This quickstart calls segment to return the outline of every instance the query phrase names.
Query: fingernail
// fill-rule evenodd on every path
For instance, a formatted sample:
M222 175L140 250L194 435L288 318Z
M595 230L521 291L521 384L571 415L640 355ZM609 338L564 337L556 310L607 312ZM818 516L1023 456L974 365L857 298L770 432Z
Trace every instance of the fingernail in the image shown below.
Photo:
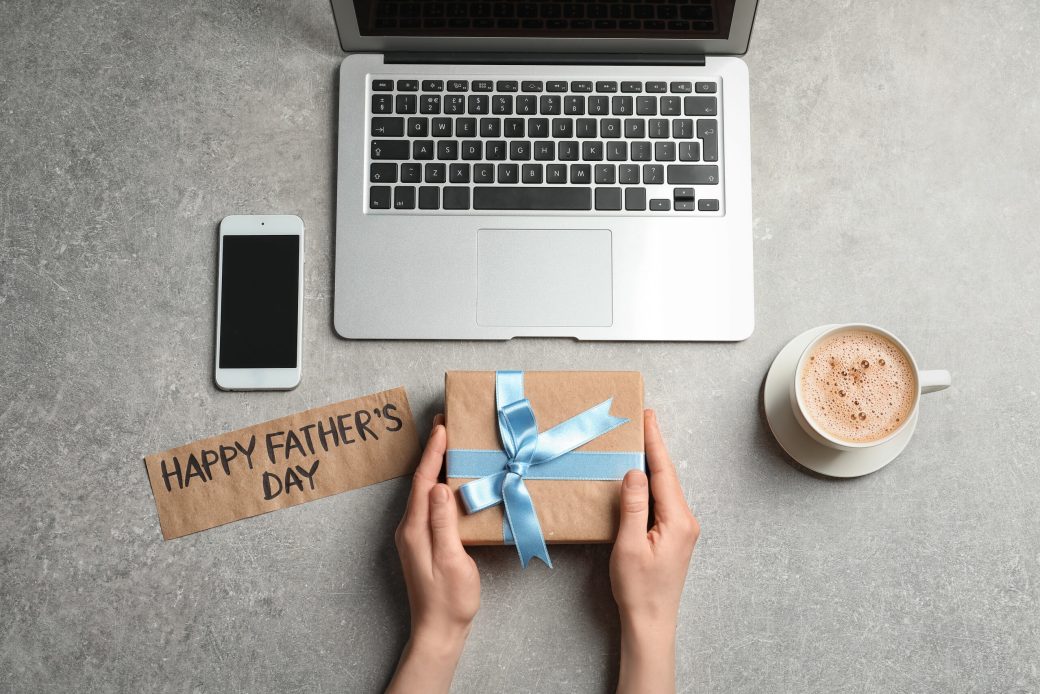
M450 493L447 487L443 485L439 485L434 488L432 501L435 503L447 503L450 497Z
M633 474L628 474L625 478L625 486L630 489L635 490L644 488L647 484L647 479L645 475Z

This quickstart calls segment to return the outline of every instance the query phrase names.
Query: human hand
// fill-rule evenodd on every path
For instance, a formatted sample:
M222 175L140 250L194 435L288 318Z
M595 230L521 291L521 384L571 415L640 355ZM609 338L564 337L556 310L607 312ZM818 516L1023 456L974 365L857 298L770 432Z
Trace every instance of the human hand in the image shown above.
M621 658L618 692L663 692L674 691L676 621L687 570L700 531L699 524L687 505L680 484L661 435L654 412L647 409L644 413L644 431L647 463L650 479L641 471L631 471L625 476L621 491L621 515L619 531L610 560L610 573L613 593L619 608L622 631ZM651 490L655 503L655 525L647 532L649 498Z
M437 483L437 475L443 463L446 446L446 434L442 415L438 415L429 439L413 478L413 484L405 513L396 531L395 538L406 583L411 614L411 634L387 692L447 692L472 622L480 606L480 581L476 564L463 548L458 531L458 510L453 493L446 485Z

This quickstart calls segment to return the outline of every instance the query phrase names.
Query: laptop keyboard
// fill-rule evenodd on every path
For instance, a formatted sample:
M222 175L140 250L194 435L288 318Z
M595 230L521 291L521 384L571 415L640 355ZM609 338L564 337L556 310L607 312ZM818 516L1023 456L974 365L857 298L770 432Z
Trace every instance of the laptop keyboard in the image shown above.
M520 213L524 212L718 216L724 213L720 153L719 80L670 81L431 79L370 76L368 87L367 209L374 213L427 212L453 214Z

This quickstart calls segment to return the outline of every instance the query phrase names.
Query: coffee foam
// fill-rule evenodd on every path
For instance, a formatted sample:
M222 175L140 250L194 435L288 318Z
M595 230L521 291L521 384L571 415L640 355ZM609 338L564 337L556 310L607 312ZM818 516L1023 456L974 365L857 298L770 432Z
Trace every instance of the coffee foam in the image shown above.
M816 345L806 361L800 377L802 400L811 422L835 439L856 443L867 443L885 438L905 423L915 403L917 381L912 365L903 351L886 337L866 330L853 329L833 334Z

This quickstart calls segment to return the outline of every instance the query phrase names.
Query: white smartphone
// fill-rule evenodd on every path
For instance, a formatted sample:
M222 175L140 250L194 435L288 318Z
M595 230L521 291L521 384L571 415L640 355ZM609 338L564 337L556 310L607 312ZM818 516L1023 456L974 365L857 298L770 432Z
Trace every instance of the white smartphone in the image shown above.
M303 222L300 217L291 215L232 215L224 218L220 226L216 329L215 380L218 387L225 390L287 390L295 388L300 382L302 369L304 271Z

